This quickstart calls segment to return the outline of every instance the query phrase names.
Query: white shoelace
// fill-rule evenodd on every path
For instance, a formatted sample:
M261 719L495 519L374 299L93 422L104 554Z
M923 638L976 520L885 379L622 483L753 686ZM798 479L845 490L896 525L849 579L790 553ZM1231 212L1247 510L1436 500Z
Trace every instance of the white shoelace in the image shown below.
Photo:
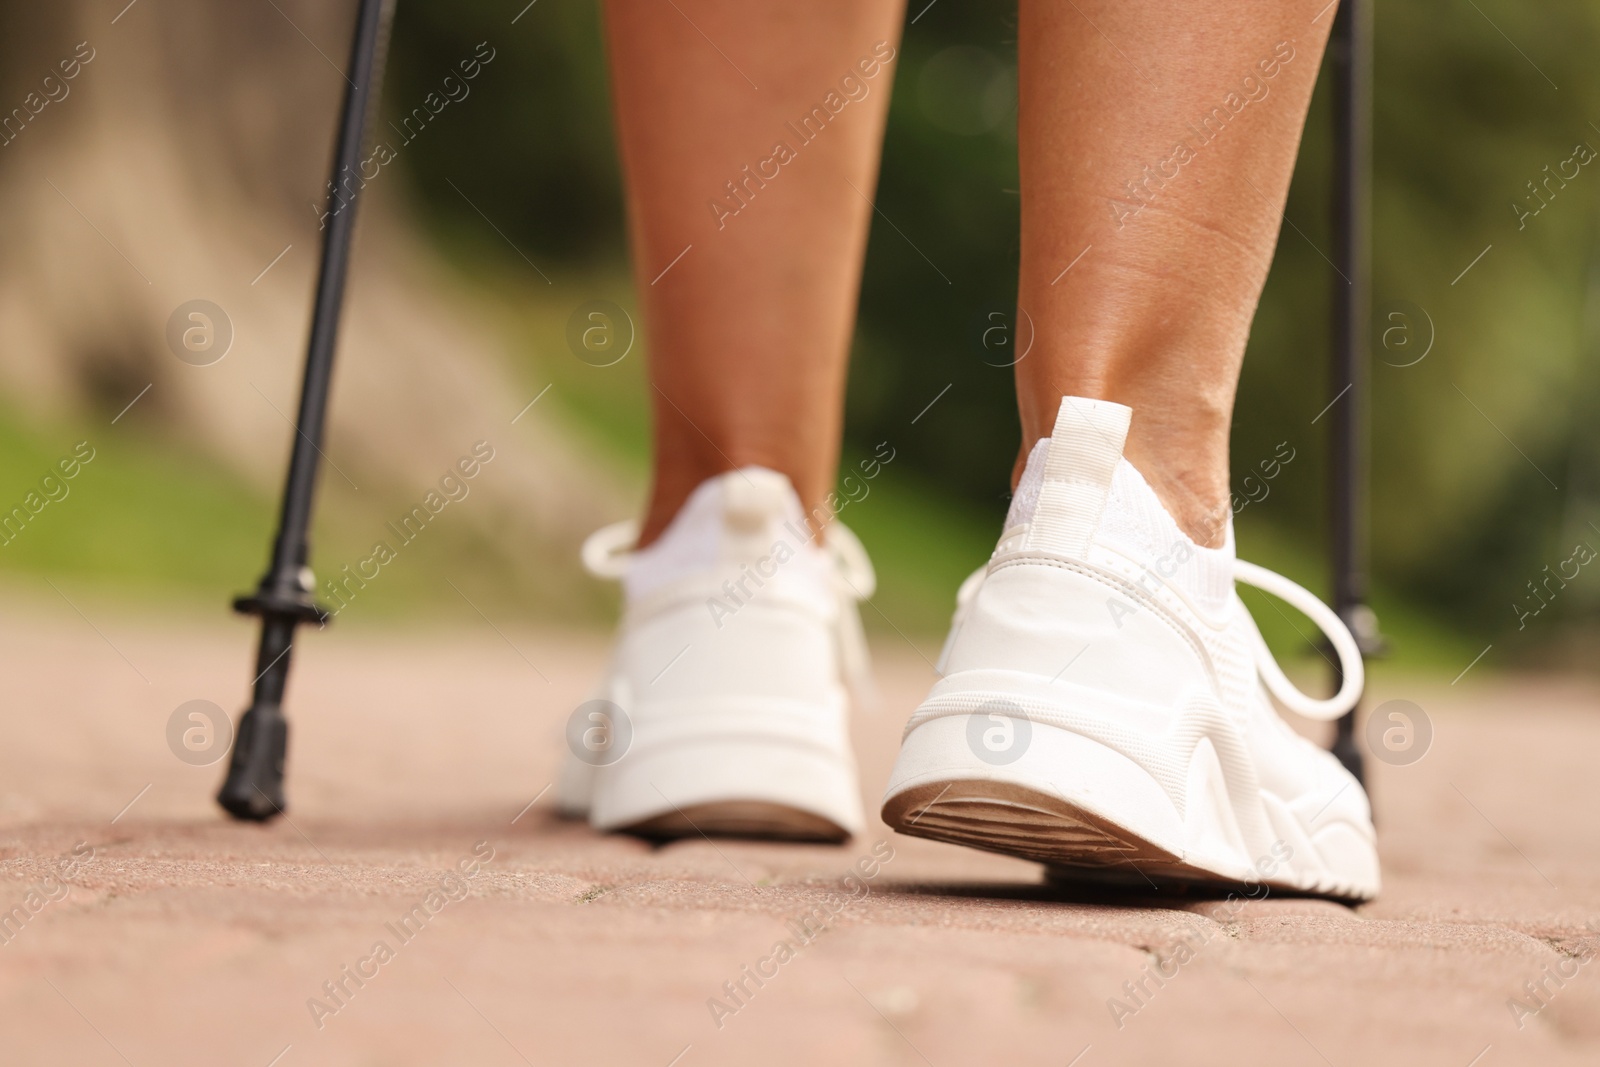
M638 539L639 523L632 518L607 525L597 530L586 539L581 548L581 557L586 569L595 577L617 580L625 576ZM825 528L822 543L834 561L837 576L854 599L862 600L872 597L876 588L876 576L867 552L857 536L841 522L834 521Z
M871 700L870 660L865 636L855 602L869 599L876 592L876 575L867 552L857 536L836 519L825 528L820 544L832 559L835 590L840 598L838 629L842 671L862 702ZM604 526L589 536L582 546L581 557L586 569L596 577L620 581L625 575L638 542L639 522L629 519Z
M1364 685L1364 663L1355 639L1343 620L1314 594L1283 576L1253 563L1237 559L1233 562L1235 579L1279 598L1311 619L1329 639L1339 659L1342 683L1336 695L1325 699L1313 698L1300 691L1283 673L1256 626L1250 627L1255 646L1257 669L1270 692L1283 706L1305 718L1322 721L1335 720L1351 710L1359 701Z
M1308 617L1329 639L1339 659L1342 683L1336 695L1323 699L1311 697L1300 690L1287 678L1256 627L1250 627L1258 673L1274 698L1287 709L1305 718L1321 721L1335 720L1356 706L1364 686L1364 664L1356 642L1346 624L1314 594L1280 574L1244 560L1234 560L1234 578L1282 600ZM823 544L835 563L836 587L841 597L850 601L869 599L875 591L875 573L860 539L840 522L833 522L825 529ZM638 534L638 522L626 520L597 529L582 546L582 559L589 572L600 578L619 579L625 574ZM840 637L843 668L855 686L864 686L868 672L868 655L859 615L848 602L840 612ZM957 596L957 618L965 612L987 572L986 564L963 581Z
M1235 579L1277 597L1304 614L1328 637L1339 659L1342 683L1336 695L1325 699L1314 698L1300 690L1287 678L1256 627L1250 626L1257 671L1272 696L1287 709L1305 718L1320 721L1332 721L1350 711L1359 701L1364 685L1364 665L1357 643L1343 620L1314 594L1283 576L1253 563L1237 559L1233 561ZM987 573L987 564L971 574L962 584L957 595L957 617L951 632L952 640L959 629L960 621ZM937 668L942 675L949 648L948 640Z
M581 549L581 559L589 573L599 579L621 580L625 575L638 538L640 524L634 519L627 519L604 526L592 533L584 542Z

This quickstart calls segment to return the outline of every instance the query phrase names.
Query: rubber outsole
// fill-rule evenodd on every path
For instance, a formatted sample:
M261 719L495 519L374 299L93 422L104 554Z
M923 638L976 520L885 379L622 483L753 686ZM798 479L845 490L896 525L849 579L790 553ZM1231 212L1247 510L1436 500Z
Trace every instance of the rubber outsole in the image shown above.
M882 811L884 822L899 832L1041 863L1055 880L1156 889L1201 887L1259 892L1263 885L1277 892L1353 901L1376 895L1376 860L1367 844L1350 852L1351 836L1326 826L1315 841L1284 807L1261 794L1260 811L1248 810L1262 830L1242 835L1234 803L1249 803L1235 790L1231 799L1211 743L1202 740L1191 755L1187 797L1181 807L1139 766L1120 753L1086 736L1039 723L1032 724L1032 745L1017 762L999 767L980 759L969 746L963 715L926 720L906 737ZM1330 853L1318 844L1347 846Z
M1082 884L1163 894L1199 889L1211 892L1236 891L1256 896L1263 885L1280 894L1322 897L1352 902L1364 899L1359 893L1319 891L1271 877L1253 881L1231 877L1184 862L1182 857L1084 807L1020 785L970 779L932 782L903 791L886 804L882 816L891 828L908 835L1043 863L1047 880L1058 885Z
M755 800L733 800L698 804L616 828L620 832L656 841L674 840L699 836L835 844L850 840L851 831L824 817L785 805Z
M641 732L632 748L615 764L599 768L592 784L590 819L595 828L661 840L705 835L791 841L836 842L848 839L862 824L862 812L853 756L843 738L821 742L776 730L773 723L747 720L737 733L712 719L690 722L669 740Z

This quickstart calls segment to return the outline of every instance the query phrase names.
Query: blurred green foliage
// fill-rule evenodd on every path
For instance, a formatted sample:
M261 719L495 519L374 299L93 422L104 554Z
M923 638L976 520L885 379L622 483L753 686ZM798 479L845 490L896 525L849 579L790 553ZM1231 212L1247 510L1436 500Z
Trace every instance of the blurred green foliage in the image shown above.
M1600 178L1584 167L1537 216L1520 219L1514 203L1534 204L1527 186L1583 143L1600 145L1589 56L1600 36L1600 8L1429 1L1377 7L1374 177L1373 561L1381 599L1433 613L1472 638L1518 644L1514 601L1545 564L1567 557L1576 538L1599 547L1600 439L1587 416L1599 401L1594 217ZM1014 309L1018 213L1014 95L1016 19L1013 6L943 0L908 26L899 62L865 277L847 413L847 455L888 438L900 452L895 469L925 502L974 530L992 529L1003 512L1018 430L1010 375L979 342L983 329ZM445 244L519 266L449 183L454 181L533 260L606 273L626 255L598 6L544 1L524 10L500 0L400 3L388 96L392 108L426 94L458 58L486 39L498 52L469 101L403 157L422 208ZM1284 565L1318 587L1325 512L1325 422L1311 423L1338 390L1328 377L1330 95L1325 71L1311 113L1278 251L1250 346L1234 432L1235 482L1287 440L1299 457L1239 519L1241 544L1291 546ZM1568 624L1593 616L1600 578L1590 578L1555 607ZM949 385L935 409L912 426L910 418ZM631 420L625 435L636 449L645 437ZM621 409L642 418L643 403L627 397ZM1432 336L1427 358L1407 363Z
M1523 631L1513 604L1536 605L1529 588L1583 541L1600 549L1600 437L1589 414L1600 407L1600 264L1595 257L1598 174L1586 163L1571 177L1576 145L1600 146L1589 53L1600 38L1600 7L1520 7L1509 0L1426 1L1377 7L1372 433L1374 602L1402 660L1456 667L1494 640L1497 660L1541 658L1594 630L1600 578L1586 569ZM1018 431L1010 372L982 341L984 330L1013 316L1018 226L1014 6L940 0L908 27L898 62L847 401L846 463L888 440L897 457L846 518L874 551L883 582L867 625L906 632L929 656L959 580L986 555L1004 508ZM598 4L568 0L400 0L384 94L384 120L399 123L483 44L495 51L470 90L405 145L396 164L415 218L494 313L530 394L555 381L551 417L630 477L642 479L650 436L640 360L601 370L569 357L562 335L572 308L598 297L633 307ZM1323 590L1326 421L1312 422L1339 390L1328 376L1330 100L1325 76L1315 97L1272 273L1253 332L1234 429L1235 485L1286 442L1297 456L1238 517L1241 551ZM269 538L273 503L181 441L124 424L126 438L82 474L104 484L50 508L0 558L0 567L144 590L179 589L214 597L248 585ZM536 565L503 559L467 531L420 549L367 603L376 617L404 614L439 585L426 572L464 554L507 572ZM16 499L82 432L0 409L0 490ZM319 521L318 558L328 570L362 550L383 511L343 500L334 485ZM522 572L503 581L505 610L549 611L543 585ZM1291 626L1263 610L1269 640L1299 641ZM79 509L90 521L51 524L55 509ZM193 528L207 529L206 550L194 552Z
M106 434L72 426L35 424L10 406L0 410L0 490L6 513L32 491L43 497L42 482L81 441L93 457L71 480L58 479L60 499L48 502L20 529L0 534L0 563L8 570L49 573L73 586L79 577L118 592L141 592L172 587L226 589L237 583L242 545L259 546L264 559L271 514L268 503L241 486L234 472L194 450L125 435L109 441ZM211 536L201 538L172 536L180 531L207 530Z

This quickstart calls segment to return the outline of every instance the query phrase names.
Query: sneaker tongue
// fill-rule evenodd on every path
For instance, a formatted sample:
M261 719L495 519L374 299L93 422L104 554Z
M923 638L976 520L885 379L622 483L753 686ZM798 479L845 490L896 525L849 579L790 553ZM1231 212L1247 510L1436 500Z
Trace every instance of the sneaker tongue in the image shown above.
M1109 401L1064 396L1040 468L1038 497L1029 521L1025 548L1046 549L1080 559L1086 554L1100 522L1123 451L1132 409ZM1028 466L1039 457L1037 448Z

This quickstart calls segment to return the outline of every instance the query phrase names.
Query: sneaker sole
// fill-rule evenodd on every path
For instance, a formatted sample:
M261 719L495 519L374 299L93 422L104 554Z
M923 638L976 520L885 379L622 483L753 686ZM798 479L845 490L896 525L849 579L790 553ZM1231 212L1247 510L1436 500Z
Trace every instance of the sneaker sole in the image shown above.
M967 744L967 715L951 715L923 722L905 738L882 808L883 821L898 832L1043 863L1054 881L1088 881L1125 887L1204 886L1220 889L1260 887L1345 900L1369 900L1376 892L1376 857L1367 843L1339 841L1340 847L1355 849L1358 872L1334 872L1286 807L1263 798L1258 820L1279 833L1279 839L1252 859L1212 745L1202 740L1192 757L1183 814L1158 782L1133 760L1093 739L1047 724L1031 722L1031 744L1014 762L998 766L981 759ZM1271 848L1287 843L1290 859L1280 862Z
M763 801L738 800L698 804L619 827L619 831L652 840L664 841L702 836L838 844L852 837L849 831L830 820L809 811Z
M668 744L641 751L638 745L615 764L599 769L589 821L596 828L660 840L705 836L836 843L848 840L863 824L854 760L849 753L799 743L791 736L683 736Z

